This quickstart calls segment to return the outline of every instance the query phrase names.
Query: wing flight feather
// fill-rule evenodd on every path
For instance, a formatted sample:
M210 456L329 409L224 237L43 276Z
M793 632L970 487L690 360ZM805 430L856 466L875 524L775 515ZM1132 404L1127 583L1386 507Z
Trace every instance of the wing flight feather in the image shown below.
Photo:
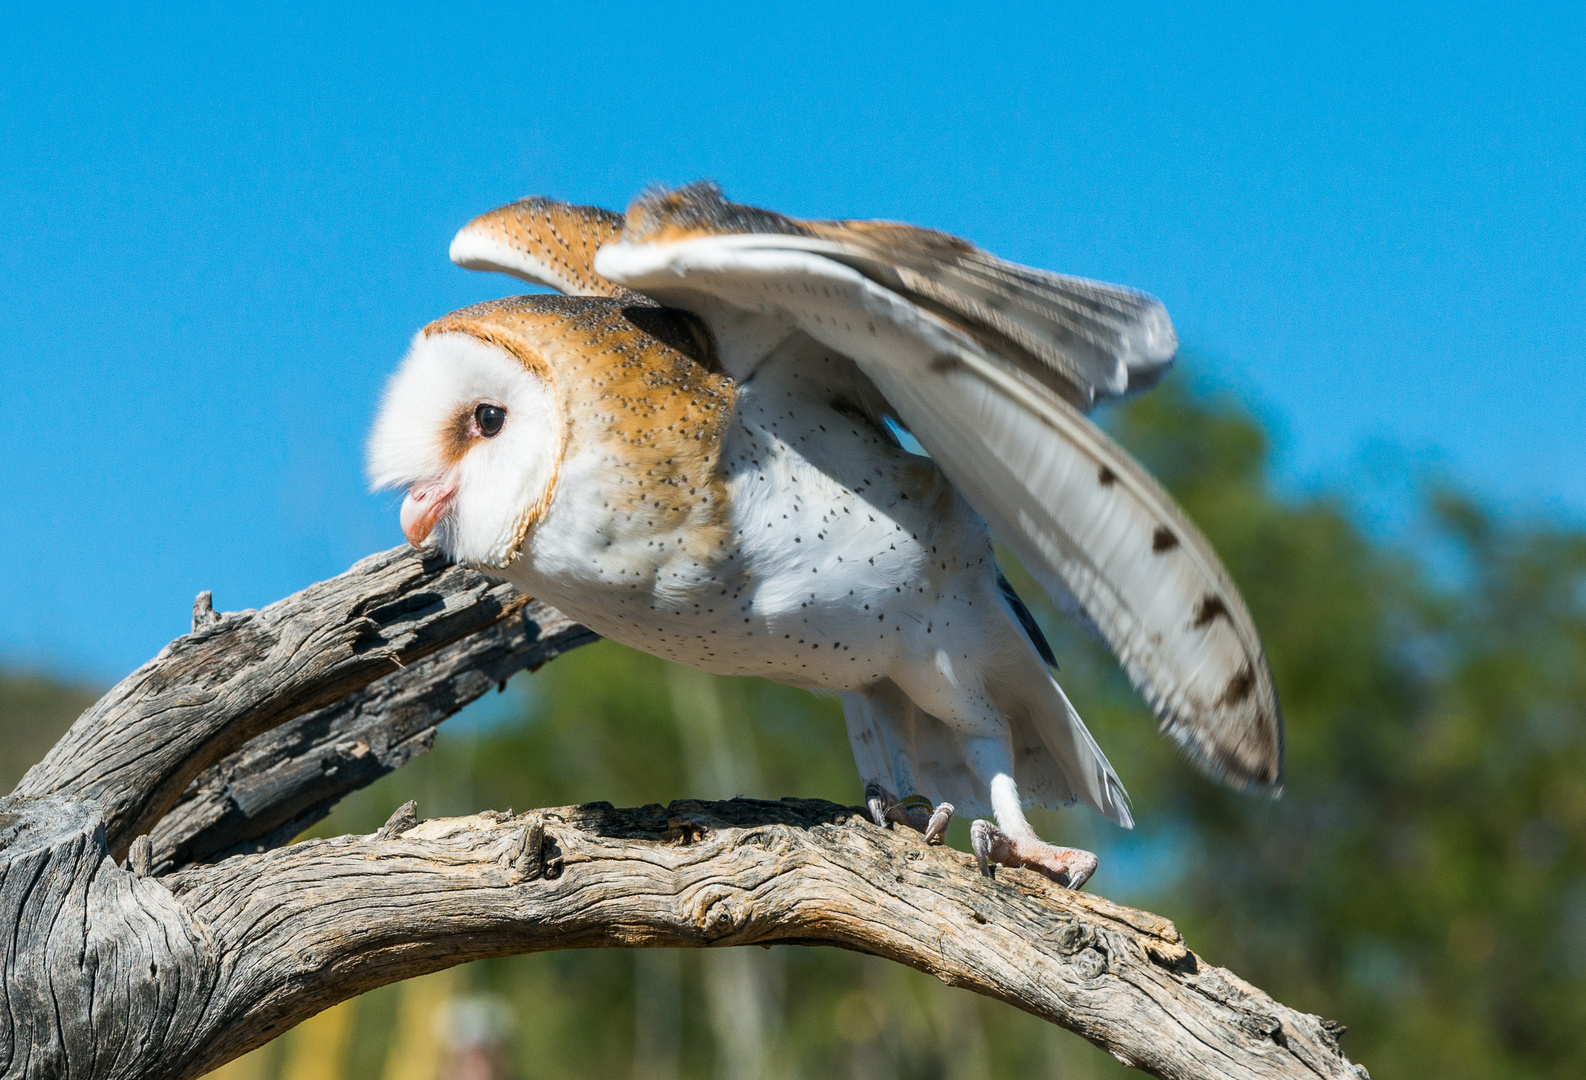
M841 245L832 256L912 301L952 319L991 352L1004 357L1037 376L1056 375L1063 383L1053 388L1084 409L1099 397L1115 397L1153 382L1172 361L1177 341L1161 303L1142 293L1112 285L1034 270L1001 260L953 237L907 226L856 222L811 223L817 234Z

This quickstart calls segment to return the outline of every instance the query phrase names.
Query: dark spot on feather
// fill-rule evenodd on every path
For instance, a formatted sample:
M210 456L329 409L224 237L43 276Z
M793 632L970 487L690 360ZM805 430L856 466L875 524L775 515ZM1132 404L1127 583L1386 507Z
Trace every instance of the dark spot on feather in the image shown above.
M1246 663L1240 670L1229 682L1220 700L1220 704L1230 706L1237 705L1249 697L1254 688L1255 676L1250 664Z
M1108 467L1103 465L1100 470L1098 476L1098 483L1102 486L1111 486L1117 481L1117 475Z
M1159 526L1153 534L1152 547L1153 553L1161 554L1178 547L1179 541L1175 534L1165 526Z
M1214 594L1207 593L1202 599L1196 610L1193 624L1195 628L1202 628L1209 624L1218 617L1228 617L1229 613L1225 604L1222 599Z

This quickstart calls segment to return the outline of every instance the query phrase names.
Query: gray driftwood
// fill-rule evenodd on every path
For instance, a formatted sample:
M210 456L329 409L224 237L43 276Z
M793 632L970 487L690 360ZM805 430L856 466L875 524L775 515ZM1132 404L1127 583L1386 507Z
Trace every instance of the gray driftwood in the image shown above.
M1170 922L1012 870L984 880L966 855L874 826L856 809L815 801L695 803L617 811L607 804L423 822L408 803L375 835L286 843L342 796L428 748L435 724L514 671L539 664L594 637L556 612L470 572L394 550L260 611L215 615L205 595L194 606L194 627L91 708L0 808L0 1077L144 1078L197 1076L275 1036L323 1008L373 987L484 956L564 948L826 943L886 957L1012 1004L1082 1034L1122 1060L1161 1077L1365 1077L1340 1052L1334 1025L1288 1008L1189 951Z

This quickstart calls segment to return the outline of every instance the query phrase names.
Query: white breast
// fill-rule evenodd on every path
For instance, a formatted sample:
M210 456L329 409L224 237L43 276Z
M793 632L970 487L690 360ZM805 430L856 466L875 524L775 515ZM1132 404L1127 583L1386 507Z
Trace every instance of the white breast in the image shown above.
M906 453L866 422L792 395L792 372L762 371L739 390L736 415L722 447L731 528L705 551L687 533L657 533L628 511L616 512L604 478L611 468L595 454L569 453L552 507L536 529L524 559L509 569L510 579L606 636L660 656L723 674L756 674L797 685L854 690L888 674L904 642L927 630L932 619L950 618L957 594L982 596L993 577L991 544L984 526L928 460Z

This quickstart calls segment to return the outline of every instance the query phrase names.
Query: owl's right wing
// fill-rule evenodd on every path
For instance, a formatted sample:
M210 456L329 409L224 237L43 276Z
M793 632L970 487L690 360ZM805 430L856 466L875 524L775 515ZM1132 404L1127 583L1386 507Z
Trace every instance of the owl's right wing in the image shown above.
M780 342L799 332L854 361L963 496L1055 600L1075 599L1092 619L1171 735L1201 769L1235 784L1278 788L1282 782L1283 729L1275 688L1252 618L1213 549L1174 501L1127 452L1082 414L1095 398L1123 393L1155 380L1171 360L1177 343L1161 304L1140 292L1014 266L944 234L887 223L802 221L726 201L712 184L647 195L630 207L623 239L603 247L593 263L602 276L706 321L725 369L736 378L752 378L753 365Z

